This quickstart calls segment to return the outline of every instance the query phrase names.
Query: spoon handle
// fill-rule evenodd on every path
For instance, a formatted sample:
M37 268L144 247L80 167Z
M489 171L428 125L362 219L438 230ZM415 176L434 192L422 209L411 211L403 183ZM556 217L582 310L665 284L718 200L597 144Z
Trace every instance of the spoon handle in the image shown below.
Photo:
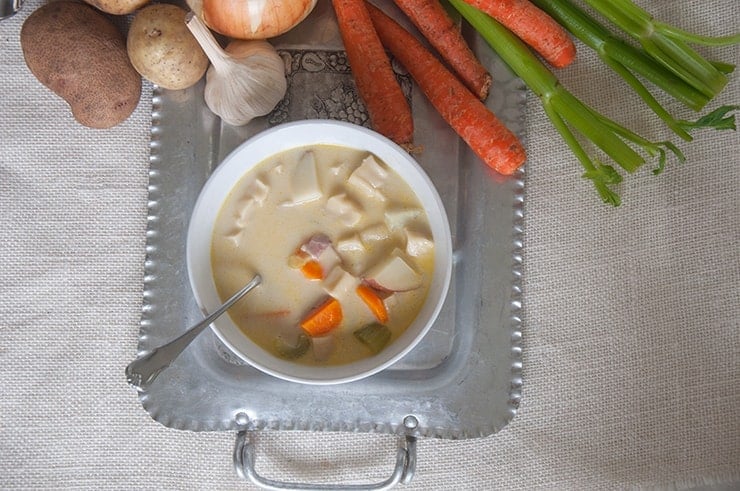
M200 322L175 339L158 347L136 359L127 366L125 371L128 383L139 391L145 391L163 369L168 367L198 335L246 294L261 283L261 276L258 274L248 283L225 302L222 306Z

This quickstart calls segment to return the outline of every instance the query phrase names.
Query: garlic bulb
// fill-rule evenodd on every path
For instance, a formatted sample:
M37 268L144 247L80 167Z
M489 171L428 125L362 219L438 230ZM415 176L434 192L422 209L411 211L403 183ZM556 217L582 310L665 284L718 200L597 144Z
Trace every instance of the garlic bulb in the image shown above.
M200 44L211 62L211 67L207 70L204 94L207 107L225 122L234 126L245 125L255 117L268 114L283 98L287 90L284 62L273 46L266 41L260 40L249 41L239 40L232 41L224 51L206 26L197 16L190 12L186 18L186 24Z
M265 39L277 36L286 32L306 18L316 5L317 0L187 0L189 7L212 29L231 38L242 39Z

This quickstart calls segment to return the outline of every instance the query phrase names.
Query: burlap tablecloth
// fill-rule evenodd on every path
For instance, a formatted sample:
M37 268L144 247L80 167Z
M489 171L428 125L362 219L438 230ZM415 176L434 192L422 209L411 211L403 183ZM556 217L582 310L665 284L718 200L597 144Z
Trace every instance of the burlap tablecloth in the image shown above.
M740 142L738 133L699 132L694 143L684 146L687 164L671 166L658 178L645 168L623 187L624 206L614 210L601 204L580 174L578 164L552 129L535 98L527 104L528 162L526 176L523 333L523 397L518 415L504 430L488 438L460 441L424 440L419 442L417 475L407 489L581 489L678 488L740 481ZM21 23L42 1L30 0L16 17L0 22L0 294L0 487L6 489L242 489L250 486L237 478L230 462L234 433L194 433L162 428L143 411L135 392L126 385L122 371L135 354L142 297L151 89L146 83L139 107L127 122L111 130L87 130L74 122L65 104L35 80L24 64L19 44ZM393 465L394 436L344 433L270 432L257 435L258 467L266 476L307 481L365 482L383 479ZM584 100L653 138L667 135L614 75L605 71L588 50L582 48L578 64L561 72L562 81ZM736 0L689 1L648 0L642 2L660 18L701 33L726 34L740 26L740 6ZM740 77L736 74L717 103L740 103ZM738 46L704 51L730 62L740 62ZM668 101L669 107L689 117L679 106Z

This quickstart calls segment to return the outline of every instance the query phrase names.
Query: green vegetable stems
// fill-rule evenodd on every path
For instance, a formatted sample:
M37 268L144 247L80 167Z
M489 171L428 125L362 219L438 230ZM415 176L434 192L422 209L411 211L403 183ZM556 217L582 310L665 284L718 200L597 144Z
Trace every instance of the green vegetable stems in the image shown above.
M640 43L647 53L660 64L709 97L715 98L728 82L726 75L692 48L688 43L716 46L735 44L740 42L740 34L716 38L694 35L682 30L654 20L650 14L630 0L585 0L587 4L609 20L631 37Z
M591 16L568 0L531 0L598 54L601 60L625 80L647 105L673 132L686 141L692 141L689 131L698 128L735 129L734 111L740 106L723 106L693 122L675 118L658 102L637 76L645 79L694 111L701 110L720 92L727 82L726 74L734 69L734 65L707 61L687 45L687 41L715 46L740 42L740 35L713 38L693 35L653 20L649 14L628 0L587 0L596 10L640 42L643 48L635 47L619 39ZM589 107L565 89L554 74L537 58L521 40L495 20L461 0L448 0L452 5L540 99L546 114L583 167L583 177L592 181L603 202L618 206L622 200L613 187L623 180L615 168L599 161L586 151L574 131L592 142L627 173L632 173L645 163L645 158L631 147L636 147L648 156L658 159L658 167L652 171L657 175L665 167L668 151L680 161L685 160L681 151L671 142L651 142Z
M585 44L595 51L604 63L624 79L628 84L658 116L662 119L671 130L684 140L692 141L689 130L702 127L712 127L725 130L727 121L720 118L706 117L694 122L676 119L665 110L640 80L637 75L651 82L661 90L695 111L702 109L713 99L695 86L691 84L663 65L655 62L646 52L630 45L613 35L592 17L568 0L531 0L539 7L551 16ZM724 115L728 113L724 109L720 108ZM730 64L727 68L734 69Z

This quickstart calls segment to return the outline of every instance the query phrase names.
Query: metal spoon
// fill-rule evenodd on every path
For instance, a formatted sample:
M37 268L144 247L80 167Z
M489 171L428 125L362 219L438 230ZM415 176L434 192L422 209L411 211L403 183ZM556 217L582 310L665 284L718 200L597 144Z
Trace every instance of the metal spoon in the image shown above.
M231 297L220 307L216 311L175 339L148 352L136 359L127 366L125 371L128 383L139 391L144 391L164 369L168 367L197 336L208 326L225 312L247 293L260 284L262 280L258 273L253 279Z
M0 0L0 21L11 16L18 12L22 6L24 0Z

